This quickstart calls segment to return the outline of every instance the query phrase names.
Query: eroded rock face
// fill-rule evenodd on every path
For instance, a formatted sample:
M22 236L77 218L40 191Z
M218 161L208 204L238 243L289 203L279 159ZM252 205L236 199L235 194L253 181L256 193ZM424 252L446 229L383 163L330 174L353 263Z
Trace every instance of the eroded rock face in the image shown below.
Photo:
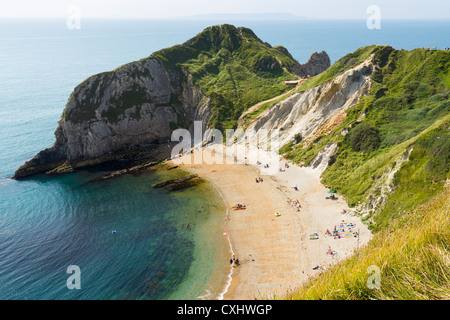
M359 101L360 97L367 93L370 87L370 76L373 71L373 67L369 58L368 60L352 69L351 69L329 81L321 84L311 89L301 92L296 93L285 100L272 106L259 115L247 128L246 133L250 143L255 142L259 139L259 143L264 142L265 134L259 134L263 129L267 131L269 137L278 137L280 146L281 146L293 140L296 134L301 134L304 141L311 141L320 134L329 123L343 115L345 118L345 110Z
M143 146L169 140L174 128L189 128L195 120L201 121L206 125L210 118L209 109L209 99L193 84L190 75L167 71L157 59L148 59L128 64L114 71L92 76L76 87L69 99L55 133L56 140L53 146L42 151L18 170L15 175L16 178L47 171L61 164L61 162L68 161L76 167L78 163L117 151L122 151L132 147Z
M302 77L309 76L314 76L319 74L323 72L329 68L331 63L328 54L324 51L319 53L315 52L309 57L308 61L304 64L300 64L294 67L293 70L296 74Z

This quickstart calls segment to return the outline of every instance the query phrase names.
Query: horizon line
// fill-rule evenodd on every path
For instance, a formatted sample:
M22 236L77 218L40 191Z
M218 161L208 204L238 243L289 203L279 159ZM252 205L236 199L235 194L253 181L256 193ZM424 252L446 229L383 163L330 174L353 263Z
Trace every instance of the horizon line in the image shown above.
M174 16L172 17L163 17L159 18L155 17L139 17L135 18L129 17L88 17L82 19L84 20L152 20L185 20L196 21L193 17L197 16ZM298 19L266 19L262 18L258 19L249 19L249 21L366 21L366 18L325 18L303 17L298 16ZM66 20L68 17L4 17L0 15L1 20ZM450 20L450 17L446 18L427 18L424 17L420 18L383 18L383 21L435 21ZM211 16L211 18L203 18L196 20L199 21L204 21L218 19ZM236 18L232 20L242 21L242 19Z

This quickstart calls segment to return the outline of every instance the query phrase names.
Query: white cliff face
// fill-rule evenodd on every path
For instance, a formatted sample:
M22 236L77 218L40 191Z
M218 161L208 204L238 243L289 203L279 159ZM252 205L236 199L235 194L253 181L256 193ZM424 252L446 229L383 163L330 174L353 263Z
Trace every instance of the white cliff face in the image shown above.
M261 135L262 130L267 130L269 137L278 137L280 147L293 140L296 134L301 134L303 140L311 141L321 133L328 123L343 115L348 108L356 104L363 95L367 93L370 86L370 76L372 72L372 67L369 60L349 70L330 81L323 83L311 89L302 92L296 93L283 101L272 106L259 115L249 126L246 131L246 135L250 144L256 144L259 138L259 145L264 147L264 135Z
M331 156L335 154L338 148L338 147L337 143L330 143L325 146L325 148L320 151L319 152L315 158L314 158L308 166L312 167L319 177L322 173L327 167Z

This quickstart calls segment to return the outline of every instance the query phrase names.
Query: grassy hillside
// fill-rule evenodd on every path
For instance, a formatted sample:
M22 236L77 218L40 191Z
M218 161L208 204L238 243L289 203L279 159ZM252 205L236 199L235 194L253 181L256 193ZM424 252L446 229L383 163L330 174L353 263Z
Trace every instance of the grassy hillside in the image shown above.
M377 194L377 180L394 167L398 158L410 147L412 149L409 160L403 164L394 179L395 190L389 196L384 208L370 215L370 227L377 231L388 224L392 215L409 210L414 206L424 202L441 190L445 182L449 178L450 158L450 138L449 125L450 103L449 99L450 87L450 52L442 51L431 51L419 49L411 51L395 50L390 47L368 47L359 50L353 54L353 59L360 61L369 52L375 56L376 68L372 76L372 85L370 93L359 103L348 110L346 119L331 133L321 136L308 146L292 144L284 147L288 159L307 165L327 143L338 143L339 148L322 177L324 183L345 196L348 202L352 207L364 201L369 194ZM328 70L339 69L343 59L337 61L338 67L334 66ZM342 135L343 130L348 130L348 135Z
M212 98L211 102L213 115L210 125L220 129L232 128L236 127L239 116L249 107L261 101L274 97L289 89L284 85L282 81L294 79L295 75L289 71L296 62L289 54L277 47L273 48L263 43L250 29L242 28L236 28L230 25L222 25L210 27L182 45L179 45L156 52L151 57L159 59L169 70L179 70L184 69L193 75L194 83L200 86L203 92Z
M324 134L308 145L291 143L283 147L286 157L294 161L306 165L329 143L338 143L338 151L330 160L327 168L322 175L323 183L342 194L351 206L367 203L368 199L384 196L385 202L365 215L364 220L374 232L374 239L360 253L330 269L288 297L292 299L450 299L450 293L450 188L448 182L450 178L450 52L420 49L408 51L379 46L363 48L340 60L326 72L309 80L302 88L306 89L326 81L373 54L376 69L371 77L372 85L369 94L347 111L347 116L341 124L330 133ZM373 272L372 265L380 270L381 288L370 289L367 282ZM392 189L383 191L383 184L391 173Z
M423 299L450 299L450 256L449 252L450 236L450 202L448 198L450 190L448 185L440 194L411 212L394 221L391 225L376 234L368 246L362 249L359 254L338 264L295 292L285 298L292 299L404 299L412 300ZM375 279L377 267L379 272L379 283Z

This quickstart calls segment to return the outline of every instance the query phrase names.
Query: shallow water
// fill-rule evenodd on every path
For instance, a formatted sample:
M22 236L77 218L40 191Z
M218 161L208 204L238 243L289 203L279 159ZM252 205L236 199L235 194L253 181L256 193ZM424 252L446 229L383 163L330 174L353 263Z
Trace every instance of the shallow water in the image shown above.
M18 182L12 181L7 182L8 194L2 193L0 235L0 276L2 280L0 299L195 299L202 294L215 267L219 245L221 222L224 218L225 210L215 191L204 184L189 190L173 192L152 188L153 184L172 177L166 172L162 171L135 176L123 176L108 182L104 181L78 186L92 175L84 172L57 177L39 177ZM69 265L78 265L81 270L81 290L69 290L66 285L66 270Z

